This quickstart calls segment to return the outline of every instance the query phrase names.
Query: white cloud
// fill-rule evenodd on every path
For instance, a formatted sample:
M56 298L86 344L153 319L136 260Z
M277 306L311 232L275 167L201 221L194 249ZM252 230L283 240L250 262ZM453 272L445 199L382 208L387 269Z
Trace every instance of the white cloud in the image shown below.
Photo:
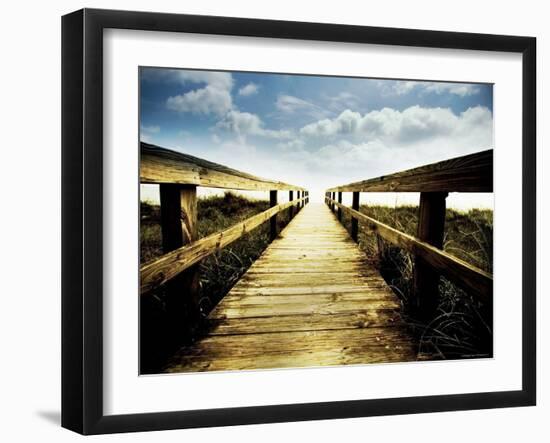
M166 104L168 109L180 112L190 112L194 114L210 114L223 115L232 108L232 99L228 90L218 88L209 84L205 88L190 91L184 94L170 97L167 99Z
M145 80L154 81L160 81L172 83L189 84L210 84L222 89L231 89L233 85L233 79L231 73L223 72L192 70L166 69L156 69L150 68L142 71L142 75Z
M328 107L332 110L336 111L340 111L344 109L353 108L357 108L358 104L358 100L355 95L345 91L343 91L334 96L325 96L325 98L328 102Z
M398 81L394 83L393 88L394 92L398 95L401 95L409 93L411 91L420 84L420 82L412 81Z
M444 93L449 93L463 97L478 94L480 90L479 86L474 84L460 83L428 82L410 81L396 81L392 86L392 91L398 95L403 95L408 93L417 88L422 93L434 93L440 95Z
M239 89L238 94L241 96L250 96L258 93L259 87L257 84L253 83L248 83L248 84L244 86Z
M230 90L233 86L233 79L231 73L225 72L203 71L182 70L178 72L178 79L183 83L203 83L217 87L217 88Z
M167 73L168 80L176 80L183 84L193 83L194 84L206 84L201 88L189 91L183 94L169 97L165 103L168 109L180 112L190 112L194 114L213 114L221 116L230 110L233 106L231 92L233 81L231 74L222 72L172 70Z
M216 124L215 128L225 130L241 136L252 135L261 136L278 139L283 138L289 138L293 135L290 131L284 130L276 130L266 129L262 120L255 114L235 110L231 110Z
M387 108L362 115L349 111L332 120L325 120L309 126L301 134L308 142L308 146L315 146L319 141L326 140L319 149L312 151L307 164L325 177L324 187L371 178L491 148L493 144L493 122L491 113L487 108L479 106L473 107L457 115L448 109L438 108L423 108L415 106L401 112L396 110ZM314 134L320 134L325 137L310 138ZM326 137L329 132L334 137Z
M328 162L332 163L335 161L344 161L347 165L348 163L359 164L356 162L361 162L372 161L372 159L379 155L381 150L385 149L385 146L379 141L374 141L356 144L345 140L341 140L333 144L329 144L322 147L318 150L316 156L324 163Z
M480 88L476 85L472 84L448 83L432 83L426 85L424 90L427 92L434 92L437 94L441 94L446 92L463 97L477 94L480 92Z
M384 108L378 111L372 111L363 115L347 109L334 119L325 119L312 123L301 128L300 132L303 136L331 138L347 136L356 140L368 141L378 139L400 144L407 144L419 140L426 140L444 136L450 136L458 134L481 133L489 145L492 139L492 114L487 108L478 106L467 110L458 115L454 114L449 108L425 108L418 106L413 106L401 111L390 108Z
M278 110L287 113L293 113L297 111L301 111L305 110L318 109L316 105L300 98L288 95L281 95L277 97L276 106Z
M307 125L301 128L300 132L305 135L312 136L324 136L343 135L348 134L353 135L358 131L358 127L362 119L361 114L348 109L342 112L339 116L334 119L324 119Z
M167 108L178 112L188 112L201 115L214 115L220 118L214 128L226 130L237 135L239 143L243 143L247 135L254 135L278 139L291 137L290 131L266 129L261 119L255 114L239 111L233 104L231 93L233 85L233 79L230 73L203 71L171 70L166 72L160 72L156 74L168 81L175 81L185 84L191 83L196 84L204 84L204 86L179 95L169 97L166 101ZM258 93L259 86L254 83L250 83L239 89L238 94L244 96L248 96Z

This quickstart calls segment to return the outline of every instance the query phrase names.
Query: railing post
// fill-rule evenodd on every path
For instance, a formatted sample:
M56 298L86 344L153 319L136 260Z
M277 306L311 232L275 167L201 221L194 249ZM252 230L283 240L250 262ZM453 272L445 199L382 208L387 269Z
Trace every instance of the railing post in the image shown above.
M197 200L196 185L159 184L160 193L162 245L165 254L184 245L197 240ZM195 329L200 318L199 297L200 284L199 279L198 264L187 269L171 280L166 285L167 296L166 301L166 310L168 315L169 329L172 335L171 339L179 341L183 339Z
M290 206L289 211L289 221L292 220L292 219L294 215L294 206ZM293 192L291 189L289 192L289 201L293 201Z
M358 241L358 219L352 216L351 221L351 235L352 239L356 242ZM359 211L359 199L360 193L358 192L353 192L352 195L352 209Z
M417 237L421 240L441 249L443 248L444 231L446 210L446 202L447 192L422 192L420 195L419 215L417 233ZM437 309L439 300L439 288L440 274L425 262L422 258L417 256L415 261L413 281L414 301L419 317L426 321L430 321L433 317Z
M299 212L301 208L301 203L298 203L296 207L296 212ZM297 191L297 199L299 200L301 196L301 191Z
M337 215L340 222L342 221L342 211L341 207L338 207ZM338 193L338 203L342 204L342 193L340 190Z
M336 193L334 192L332 192L331 195L332 202L331 203L331 211L334 212L335 212L335 207L333 201L334 201L336 197Z
M277 236L278 235L277 230L277 214L275 214L271 217L270 222L270 240L273 241ZM271 190L270 193L270 207L273 207L277 205L277 190Z

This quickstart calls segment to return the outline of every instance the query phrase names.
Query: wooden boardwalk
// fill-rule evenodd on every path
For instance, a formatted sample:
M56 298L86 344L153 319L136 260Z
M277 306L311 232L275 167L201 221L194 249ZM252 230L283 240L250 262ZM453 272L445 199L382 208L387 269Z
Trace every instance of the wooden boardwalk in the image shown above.
M375 268L370 264L335 216L326 205L313 203L305 206L270 245L208 317L210 327L206 336L193 345L181 349L165 368L165 372L211 371L361 364L379 362L399 362L416 360L415 347L400 317L400 305L396 297Z

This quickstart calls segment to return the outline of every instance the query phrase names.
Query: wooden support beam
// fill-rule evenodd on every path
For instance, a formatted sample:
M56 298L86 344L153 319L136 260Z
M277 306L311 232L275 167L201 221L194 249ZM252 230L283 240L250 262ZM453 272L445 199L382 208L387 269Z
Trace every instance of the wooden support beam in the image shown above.
M277 229L277 213L276 213L271 217L270 222L270 240L272 241L276 238L278 234ZM277 190L271 190L270 193L270 207L278 206L277 205Z
M295 212L294 206L290 206L289 211L289 222L293 218L296 211ZM289 201L293 201L293 192L291 189L289 192Z
M337 213L338 219L341 223L342 219L342 211L340 207L338 207L338 211ZM341 205L342 201L342 192L338 192L338 201Z
M163 250L165 254L197 240L197 200L196 185L161 184L159 185L161 210L161 225ZM196 327L200 318L199 299L199 291L200 287L198 266L194 266L187 269L168 282L166 286L167 295L166 300L166 307L171 338L176 341L182 341L192 333Z
M419 217L417 231L417 238L439 249L443 248L446 207L446 198L448 194L445 192L422 192L420 196ZM439 292L440 272L436 271L423 257L416 255L415 260L413 283L413 290L415 295L414 304L420 318L426 321L430 321L436 313L439 297Z
M352 216L351 219L351 235L352 239L356 242L358 241L358 220L357 218ZM359 199L360 193L358 192L353 192L352 197L352 209L359 211Z

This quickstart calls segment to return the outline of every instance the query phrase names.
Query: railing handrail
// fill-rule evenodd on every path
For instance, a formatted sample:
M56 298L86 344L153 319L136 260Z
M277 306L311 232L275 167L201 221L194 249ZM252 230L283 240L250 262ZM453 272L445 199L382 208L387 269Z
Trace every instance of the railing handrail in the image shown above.
M465 290L469 291L481 296L485 301L492 295L493 283L493 278L491 274L480 269L442 250L422 241L415 237L400 231L358 211L348 207L328 197L329 202L340 208L351 216L360 220L366 224L370 229L378 234L385 240L392 244L402 248L409 252L421 257L432 267L438 271L447 278Z
M493 149L477 153L438 162L380 177L352 183L327 189L325 199L333 212L337 210L338 219L342 222L342 213L347 212L351 217L351 237L358 242L358 225L359 219L381 238L390 243L406 250L414 255L413 293L425 307L425 313L434 314L439 296L439 275L442 275L465 290L481 297L488 306L492 303L493 285L493 275L443 251L443 246L446 211L446 198L449 192L493 192ZM420 192L418 224L416 237L404 233L360 212L360 192ZM352 208L342 205L342 192L353 192ZM383 250L383 244L379 242L380 254Z
M309 198L306 196L279 204L236 224L229 228L187 244L145 264L140 267L140 294L145 294L157 288L185 270L240 238L268 220L281 211L305 201Z
M166 183L183 184L226 189L263 191L278 190L290 190L305 191L305 188L287 183L261 178L245 172L236 170L223 165L147 143L141 141L140 176L140 183L162 184Z
M327 192L493 192L493 148L481 152L442 161L395 173L339 186L327 189Z

